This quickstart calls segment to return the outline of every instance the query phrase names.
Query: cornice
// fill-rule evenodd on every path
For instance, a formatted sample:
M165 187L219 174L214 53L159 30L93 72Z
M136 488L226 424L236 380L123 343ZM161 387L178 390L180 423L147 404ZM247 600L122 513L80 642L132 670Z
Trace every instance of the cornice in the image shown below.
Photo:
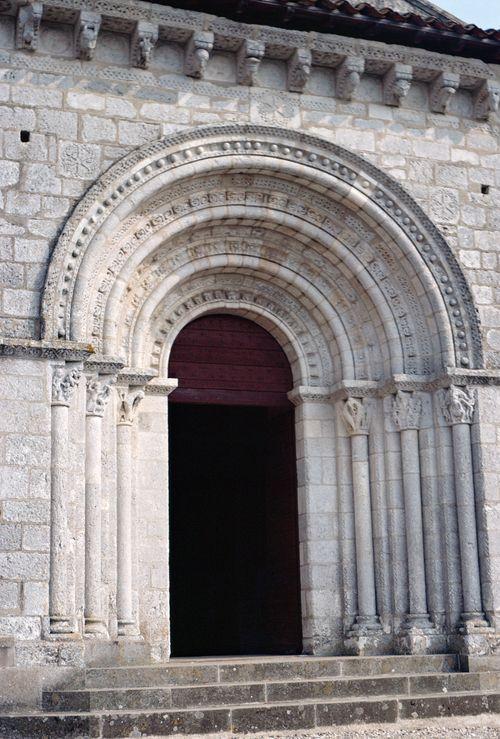
M194 11L187 11L150 3L128 2L124 0L49 0L29 5L34 10L27 12L24 0L0 0L0 13L17 16L16 45L25 52L25 65L35 65L32 58L37 49L39 25L44 22L70 24L74 29L74 54L82 71L99 73L99 68L90 62L98 35L103 30L129 34L131 41L130 67L129 76L144 83L144 69L149 66L159 39L185 44L184 74L189 77L203 78L210 54L214 51L230 52L236 54L239 71L238 84L249 86L255 84L255 70L263 57L282 60L288 62L288 87L290 91L303 92L311 66L330 67L336 72L336 96L347 100L353 93L363 73L381 77L386 88L384 98L387 104L399 105L404 96L401 92L401 65L405 66L404 81L416 80L431 85L434 110L445 113L450 89L467 89L475 95L474 116L483 119L498 108L500 93L492 69L481 60L463 58L420 49L335 35L246 24ZM68 64L68 60L53 60L57 64ZM2 61L9 63L8 55L2 53ZM15 55L11 55L10 63L15 63Z

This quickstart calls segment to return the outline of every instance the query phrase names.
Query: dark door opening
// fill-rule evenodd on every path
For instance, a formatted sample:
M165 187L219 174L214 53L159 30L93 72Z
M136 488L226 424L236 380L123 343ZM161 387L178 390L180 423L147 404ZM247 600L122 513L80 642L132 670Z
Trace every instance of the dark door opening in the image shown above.
M170 603L172 656L300 653L302 649L293 408L281 386L290 387L291 379L287 359L273 337L250 321L230 316L208 316L191 323L179 336L172 350L169 374L179 378L180 388L172 394L169 415L170 461Z

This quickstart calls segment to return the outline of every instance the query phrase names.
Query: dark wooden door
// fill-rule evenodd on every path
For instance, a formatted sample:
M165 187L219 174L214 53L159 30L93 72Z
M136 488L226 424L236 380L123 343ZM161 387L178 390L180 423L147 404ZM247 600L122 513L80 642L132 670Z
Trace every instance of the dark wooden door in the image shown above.
M179 379L179 389L172 393L169 422L170 456L171 623L173 656L238 654L293 653L301 652L301 627L293 407L285 395L293 384L289 364L280 346L265 330L250 321L233 316L219 315L200 318L182 331L173 346L168 375Z

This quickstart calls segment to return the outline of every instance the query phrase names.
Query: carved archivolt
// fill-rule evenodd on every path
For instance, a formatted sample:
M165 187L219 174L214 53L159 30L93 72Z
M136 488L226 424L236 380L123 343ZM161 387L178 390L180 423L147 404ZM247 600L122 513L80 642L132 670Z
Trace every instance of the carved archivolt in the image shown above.
M131 153L101 177L76 208L58 241L48 273L43 300L44 338L63 338L87 341L108 354L125 351L124 361L133 362L131 347L138 346L137 329L152 335L153 323L145 328L144 315L152 319L177 284L185 285L217 263L221 273L229 268L234 276L253 272L271 285L282 279L282 288L319 322L327 324L334 337L330 339L330 356L341 355L351 377L374 379L396 372L427 375L448 366L481 367L481 347L476 312L462 272L442 236L402 188L370 164L339 147L303 134L258 126L223 126L182 133L147 145ZM344 343L348 350L336 349Z

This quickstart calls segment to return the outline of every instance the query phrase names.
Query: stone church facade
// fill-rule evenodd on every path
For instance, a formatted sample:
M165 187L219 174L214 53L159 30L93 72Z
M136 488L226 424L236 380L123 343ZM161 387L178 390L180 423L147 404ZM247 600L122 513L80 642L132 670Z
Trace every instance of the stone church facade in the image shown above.
M4 665L45 670L80 666L86 660L170 659L169 547L169 407L180 379L169 374L169 355L177 337L195 318L222 314L243 317L266 329L285 353L294 381L288 395L295 423L302 645L305 654L490 653L498 649L500 624L499 420L500 312L498 305L498 251L500 170L499 67L480 50L463 56L365 38L254 24L164 5L106 0L52 0L28 3L0 0L0 168L0 401L0 636ZM422 12L428 3L392 2L395 12Z

